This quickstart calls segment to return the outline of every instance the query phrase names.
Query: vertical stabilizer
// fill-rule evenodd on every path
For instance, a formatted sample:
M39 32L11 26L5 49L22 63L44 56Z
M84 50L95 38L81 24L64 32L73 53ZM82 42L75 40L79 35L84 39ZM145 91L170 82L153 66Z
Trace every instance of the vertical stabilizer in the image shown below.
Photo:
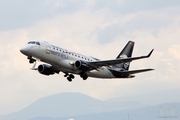
M134 42L133 41L129 41L120 53L117 57L116 59L119 59L131 57L132 55L133 50L134 46ZM128 63L122 63L115 66L121 68L121 70L128 70L130 65L130 62L126 62Z

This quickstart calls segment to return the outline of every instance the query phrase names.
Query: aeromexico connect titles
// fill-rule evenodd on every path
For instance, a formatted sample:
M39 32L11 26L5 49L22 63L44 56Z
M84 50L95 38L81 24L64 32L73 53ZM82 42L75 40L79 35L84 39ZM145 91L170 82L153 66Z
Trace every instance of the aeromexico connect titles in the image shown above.
M56 73L59 74L59 72L63 72L65 75L63 76L68 78L66 79L71 82L75 77L74 74L80 75L80 77L84 80L85 80L89 77L101 78L105 79L105 78L109 79L110 78L131 78L135 77L134 74L154 70L152 69L151 69L129 70L130 62L134 60L136 60L150 57L153 51L153 49L151 50L149 54L145 56L135 57L131 57L132 55L133 50L134 46L134 42L133 41L129 41L124 48L116 58L117 59L105 60L100 60L93 57L88 56L84 55L56 46L44 41L36 40L32 40L27 44L20 48L21 53L22 53L27 56L28 60L29 58L29 63L34 63L32 70L38 70L40 74L47 75L52 75ZM48 64L43 64L39 65L36 69L36 63L37 59Z

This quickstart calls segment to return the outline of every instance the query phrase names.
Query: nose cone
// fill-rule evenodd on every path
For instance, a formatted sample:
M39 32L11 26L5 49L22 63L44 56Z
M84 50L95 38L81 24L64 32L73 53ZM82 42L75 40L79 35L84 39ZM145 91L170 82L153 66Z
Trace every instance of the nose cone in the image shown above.
M26 55L28 54L29 50L30 49L26 46L24 46L20 48L20 52Z

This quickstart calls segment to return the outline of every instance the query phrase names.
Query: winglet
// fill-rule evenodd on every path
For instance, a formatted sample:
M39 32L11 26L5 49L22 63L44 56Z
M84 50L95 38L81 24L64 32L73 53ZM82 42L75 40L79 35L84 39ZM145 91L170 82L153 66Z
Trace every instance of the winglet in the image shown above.
M151 51L147 56L148 57L150 57L152 53L154 50L153 48Z

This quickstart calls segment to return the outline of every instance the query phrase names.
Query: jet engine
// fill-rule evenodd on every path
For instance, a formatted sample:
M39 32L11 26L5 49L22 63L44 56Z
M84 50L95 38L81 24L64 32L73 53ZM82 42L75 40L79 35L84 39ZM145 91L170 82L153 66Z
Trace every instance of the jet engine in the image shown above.
M51 66L44 64L42 64L38 66L38 69L39 73L40 73L44 75L52 75L56 72L52 70L51 67Z
M89 70L89 67L86 62L79 60L77 61L76 61L74 65L76 69L79 69L85 71Z

